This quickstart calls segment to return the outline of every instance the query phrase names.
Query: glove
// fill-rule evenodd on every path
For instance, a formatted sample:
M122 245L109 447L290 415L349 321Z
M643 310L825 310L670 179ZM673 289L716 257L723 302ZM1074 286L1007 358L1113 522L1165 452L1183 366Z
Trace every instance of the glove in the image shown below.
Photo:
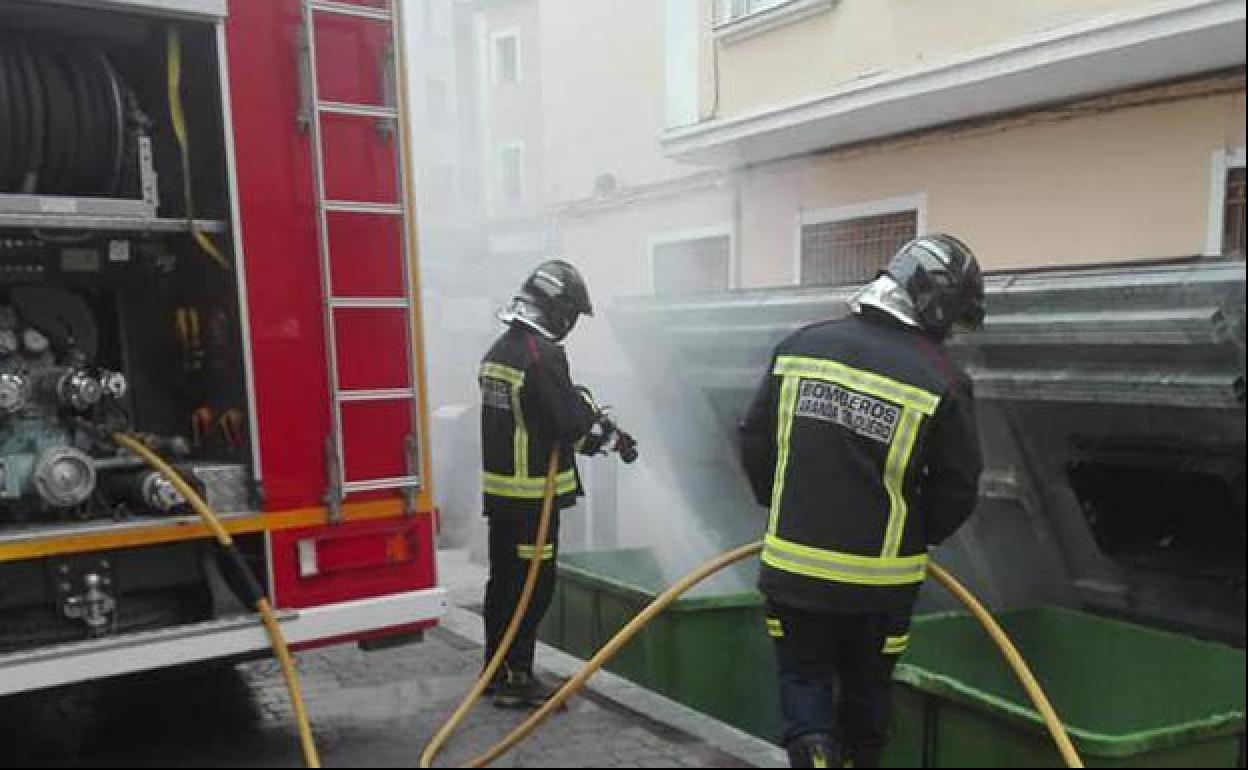
M616 432L614 426L607 417L600 415L591 427L590 431L582 440L578 448L579 453L589 456L606 453L606 448Z
M632 463L638 458L637 443L632 436L620 430L608 414L607 409L599 405L587 387L578 385L574 387L595 417L589 433L582 440L578 448L579 453L590 456L607 453L611 451L617 452L625 463Z
M616 432L617 437L614 449L619 455L622 461L628 465L638 460L637 442L631 435L617 429Z

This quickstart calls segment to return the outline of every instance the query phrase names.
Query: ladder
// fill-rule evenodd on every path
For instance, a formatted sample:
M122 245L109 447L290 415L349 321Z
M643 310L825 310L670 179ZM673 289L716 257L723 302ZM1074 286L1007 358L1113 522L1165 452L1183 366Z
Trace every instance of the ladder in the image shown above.
M416 308L413 279L411 215L402 132L401 57L395 55L402 45L398 0L302 0L303 104L300 120L310 133L331 421L325 444L327 487L325 498L331 524L342 521L342 504L349 494L394 490L403 493L408 514L414 512L416 492L421 488L418 433L419 413ZM394 199L360 200L334 195L327 180L327 160L333 162L335 149L326 139L327 122L336 120L379 124L379 142L388 135L392 149ZM385 32L388 49L380 58L379 87L376 101L364 97L348 100L323 99L318 56L318 24L374 26ZM356 233L398 227L398 248L388 258L401 261L389 271L402 278L400 284L358 295L335 286L335 277L358 256L337 253L343 245L330 237L334 224L351 217ZM344 357L343 337L366 343L371 355L404 361L403 377L393 375L386 381L352 385L352 361L361 361L358 352ZM352 422L353 412L373 408L372 426L406 415L407 431L395 441L380 441L376 431ZM405 335L368 335L369 324L384 323L387 315L400 315ZM380 472L353 472L354 460L371 458L397 467ZM378 58L373 50L355 60ZM364 331L350 333L352 323Z

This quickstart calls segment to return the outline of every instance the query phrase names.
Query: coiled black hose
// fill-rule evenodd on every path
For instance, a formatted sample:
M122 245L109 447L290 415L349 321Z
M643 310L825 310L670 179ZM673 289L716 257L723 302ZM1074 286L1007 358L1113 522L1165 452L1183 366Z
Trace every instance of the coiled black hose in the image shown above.
M0 36L0 193L90 196L116 195L122 183L129 117L127 101L128 90L103 50L82 43L43 38Z

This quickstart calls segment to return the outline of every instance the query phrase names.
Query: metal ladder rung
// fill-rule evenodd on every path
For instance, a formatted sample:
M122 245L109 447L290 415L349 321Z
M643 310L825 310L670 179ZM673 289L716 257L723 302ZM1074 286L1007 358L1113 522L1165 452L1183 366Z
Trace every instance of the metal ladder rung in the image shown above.
M411 192L406 177L401 175L396 201L335 200L328 194L326 182L326 149L323 133L326 116L343 115L383 121L382 129L399 131L403 117L401 93L393 93L393 103L377 105L321 99L318 85L317 26L322 14L367 19L385 24L390 50L398 52L402 44L396 0L383 4L387 7L357 5L345 0L301 0L302 37L306 58L302 65L306 71L307 91L301 114L310 133L321 281L322 310L331 407L331 426L325 442L327 497L331 524L342 521L342 501L351 493L387 490L402 491L407 512L413 512L417 503L416 491L422 487L419 466L419 404L413 339L416 304L414 297L383 297L337 296L333 290L334 263L330 251L330 235L335 213L388 217L401 224L404 251L402 266L405 282L410 280L407 260L413 248L408 206ZM406 356L412 375L409 387L344 390L336 329L337 311L347 308L393 308L407 315L408 350ZM364 441L367 436L353 436L351 443L344 434L344 414L350 413L352 403L398 403L410 403L411 425L403 440L404 475L388 478L347 480L347 459L356 440ZM402 141L392 142L395 167L400 173L407 168L407 153ZM393 70L399 57L387 56L386 74L391 76L391 85L403 82L399 73ZM371 226L382 226L386 223L379 219L368 221Z
M393 478L352 481L343 482L343 492L348 493L386 490L393 489L420 488L421 483L420 478L416 476L406 476Z
M334 200L325 200L322 204L324 210L330 212L374 214L400 216L406 214L403 204Z
M403 400L413 400L416 396L415 390L410 388L396 388L392 389L343 390L338 393L338 400L345 403L352 402L369 402Z
M398 120L398 111L393 107L343 103L337 102L321 102L316 105L319 112L326 114L378 118L376 119Z
M330 306L336 309L341 308L355 309L362 308L375 308L406 309L410 307L410 301L406 298L401 297L397 298L379 297L375 298L365 297L334 297L329 300Z
M389 22L394 18L391 11L387 9L365 6L360 6L328 0L313 0L310 4L313 11L369 19L378 21Z

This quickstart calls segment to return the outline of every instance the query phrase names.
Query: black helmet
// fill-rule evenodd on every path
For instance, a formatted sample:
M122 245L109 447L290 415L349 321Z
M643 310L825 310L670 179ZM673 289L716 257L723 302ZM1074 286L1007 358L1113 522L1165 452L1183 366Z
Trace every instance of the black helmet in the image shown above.
M960 240L946 233L921 236L907 243L897 252L884 272L906 291L912 301L918 322L928 332L943 339L956 324L974 329L982 326L985 314L985 298L982 274L973 252Z
M538 266L525 280L511 305L502 317L505 322L520 322L555 340L563 340L572 329L581 314L592 316L593 310L586 284L576 268L564 260L549 260Z

